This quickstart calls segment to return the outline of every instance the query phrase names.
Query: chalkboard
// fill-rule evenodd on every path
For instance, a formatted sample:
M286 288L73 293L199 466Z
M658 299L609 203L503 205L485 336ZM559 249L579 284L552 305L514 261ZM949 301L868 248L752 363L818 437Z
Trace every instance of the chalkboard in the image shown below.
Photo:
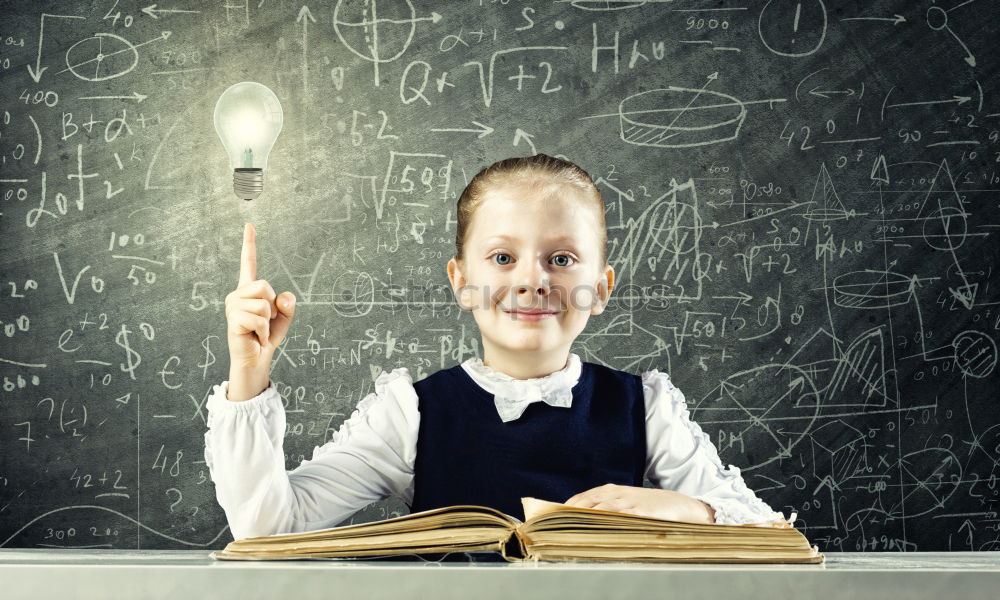
M636 373L655 368L669 373L723 457L775 510L798 513L797 526L824 551L999 550L1000 411L997 405L998 296L992 271L1000 258L1000 110L996 45L1000 6L984 0L896 2L629 0L290 3L237 1L160 3L97 1L0 3L0 547L218 548L232 539L203 459L206 397L229 374L223 298L236 286L244 221L258 230L258 276L298 298L297 315L271 371L289 414L284 446L289 470L329 439L384 370L407 366L416 380L482 353L475 321L456 305L444 268L454 250L456 198L474 173L498 159L541 152L570 159L591 173L604 196L616 285L608 312L593 318L571 349L585 360ZM232 169L212 124L213 107L222 92L239 81L260 81L279 96L285 120L265 171L263 194L249 202L234 195ZM396 498L366 506L347 523L406 514Z

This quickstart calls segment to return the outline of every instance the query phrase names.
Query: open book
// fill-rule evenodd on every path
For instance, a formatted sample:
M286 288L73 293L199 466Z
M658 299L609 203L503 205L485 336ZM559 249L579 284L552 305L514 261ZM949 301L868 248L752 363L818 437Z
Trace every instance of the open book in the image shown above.
M230 543L221 551L211 552L210 557L221 560L247 560L359 558L449 552L499 552L508 562L525 561L737 562L744 563L823 563L826 557L792 526L796 513L790 519L764 524L733 525L688 523L596 509L575 507L528 497L523 497L525 522L490 507L470 505L457 505L423 511L385 520L298 533L243 538Z

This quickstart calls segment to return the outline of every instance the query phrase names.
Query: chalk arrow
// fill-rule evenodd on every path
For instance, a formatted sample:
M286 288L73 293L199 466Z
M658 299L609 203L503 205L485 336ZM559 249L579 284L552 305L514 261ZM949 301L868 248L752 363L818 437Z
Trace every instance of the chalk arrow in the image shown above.
M903 15L896 14L891 18L864 17L846 18L841 19L841 21L883 21L892 22L894 26L907 21Z
M829 95L836 94L845 94L848 96L852 96L855 94L855 90L853 88L849 88L846 90L819 90L819 86L818 86L808 91L809 94L820 97L825 98L829 98Z
M198 13L201 11L191 10L163 9L156 9L156 3L141 9L141 11L154 19L160 18L154 13Z
M971 100L971 97L967 96L959 96L955 95L952 99L944 100L927 101L903 103L895 104L887 106L887 108L908 106L927 105L950 103L954 103L961 105Z
M140 103L149 96L139 94L138 92L134 92L130 95L120 96L106 96L84 97L80 97L77 99L130 99L134 100L138 103Z
M449 132L463 132L478 133L477 138L481 138L492 133L494 128L476 121L472 121L473 124L477 126L477 129L459 128L434 128L430 131Z
M531 149L532 154L537 154L535 147L531 139L532 136L519 128L517 128L515 134L513 142L513 146L517 146L522 139L527 142Z
M38 46L38 50L36 58L36 64L33 70L32 65L27 65L27 69L31 77L35 83L39 83L41 75L48 67L41 67L40 61L43 42L44 28L45 17L58 18L84 19L85 17L81 16L61 15L55 15L42 13L40 20L40 26Z

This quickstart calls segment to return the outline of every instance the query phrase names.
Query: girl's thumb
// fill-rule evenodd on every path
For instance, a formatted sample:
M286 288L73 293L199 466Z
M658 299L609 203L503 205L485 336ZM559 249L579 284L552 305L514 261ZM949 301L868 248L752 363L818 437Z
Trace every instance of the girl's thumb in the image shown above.
M290 317L294 315L295 307L295 297L291 292L286 292L281 295L278 303L279 311L284 314Z
M288 291L278 296L277 301L279 312L270 325L270 344L274 347L278 346L284 338L288 330L295 311L295 296Z

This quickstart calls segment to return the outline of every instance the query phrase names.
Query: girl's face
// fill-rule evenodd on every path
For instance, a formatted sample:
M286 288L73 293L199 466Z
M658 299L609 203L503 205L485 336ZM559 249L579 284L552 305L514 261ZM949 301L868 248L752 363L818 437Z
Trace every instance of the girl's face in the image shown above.
M614 271L609 265L600 264L598 222L582 191L571 185L555 182L536 185L522 181L508 181L489 190L473 217L465 241L463 266L452 257L447 266L450 281L462 308L471 311L481 331L487 363L491 356L510 361L512 356L525 361L558 358L564 361L575 338L582 332L590 316L603 312L613 287ZM541 314L524 314L529 311L545 311Z

